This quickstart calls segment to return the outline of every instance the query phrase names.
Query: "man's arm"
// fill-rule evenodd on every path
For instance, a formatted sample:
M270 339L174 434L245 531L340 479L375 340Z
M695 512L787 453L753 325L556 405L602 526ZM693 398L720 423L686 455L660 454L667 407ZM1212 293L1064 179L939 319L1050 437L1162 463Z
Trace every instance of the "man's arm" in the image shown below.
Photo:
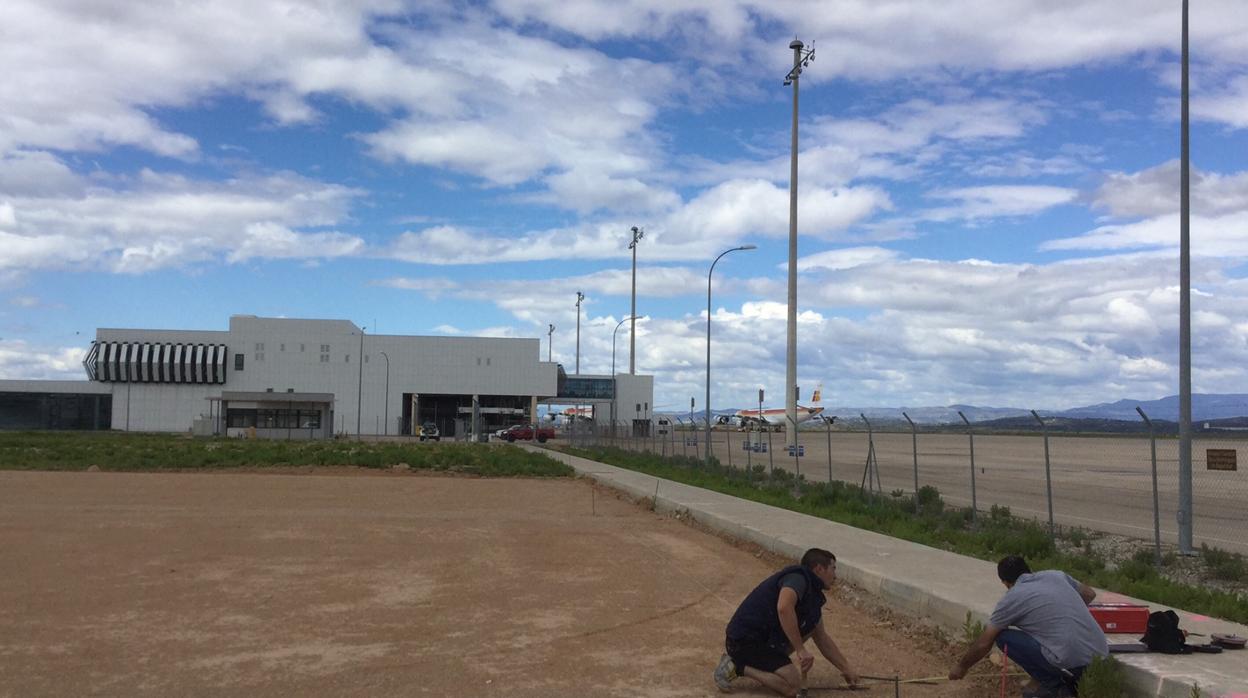
M805 649L803 640L800 634L800 630L795 608L798 600L797 592L789 587L783 587L780 591L777 603L777 612L781 627L791 648L796 652L799 660L799 667L804 674L813 663L813 656Z
M973 666L982 659L991 651L995 640L1001 629L989 624L982 634L975 640L962 658L949 673L949 679L956 680L963 678L969 670Z
M822 655L840 671L850 686L858 683L859 677L850 665L826 630L822 619L812 634L815 642Z
M1077 589L1078 592L1085 604L1090 604L1096 597L1096 591L1084 583L1079 583Z

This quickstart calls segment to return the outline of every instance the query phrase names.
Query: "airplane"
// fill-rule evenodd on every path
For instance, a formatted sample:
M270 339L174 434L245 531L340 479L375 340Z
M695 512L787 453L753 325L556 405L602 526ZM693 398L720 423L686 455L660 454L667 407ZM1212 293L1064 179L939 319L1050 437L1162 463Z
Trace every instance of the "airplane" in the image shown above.
M547 421L558 422L565 424L569 424L577 420L592 421L594 417L592 405L585 407L570 407L558 412L550 412L546 414Z
M754 426L767 429L781 430L787 422L787 415L786 408L741 409L730 416L721 416L717 419L717 423L723 425L736 423L740 429L744 430ZM824 407L818 406L821 401L821 386L815 389L812 398L812 407L797 405L796 410L796 421L799 425L819 415L824 411Z

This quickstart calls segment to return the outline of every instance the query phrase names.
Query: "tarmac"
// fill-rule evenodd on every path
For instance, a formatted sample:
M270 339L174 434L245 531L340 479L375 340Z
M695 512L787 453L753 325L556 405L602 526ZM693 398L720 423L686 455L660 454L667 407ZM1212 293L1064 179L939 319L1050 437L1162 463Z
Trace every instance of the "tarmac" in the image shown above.
M581 475L639 499L653 500L656 512L683 513L710 529L756 544L779 555L797 558L809 547L827 548L838 556L838 577L875 595L897 611L932 623L959 636L969 611L973 618L985 622L1003 591L993 563L833 522L542 448L542 452L571 466ZM1204 697L1248 698L1248 650L1228 650L1220 654L1167 655L1156 653L1114 655L1126 668L1128 687L1133 697L1191 698L1193 684L1198 684ZM1248 635L1248 626L1174 609L1180 615L1180 627L1192 633ZM1154 611L1169 608L1098 589L1097 601L1141 603ZM1137 642L1139 635L1108 635L1110 643Z

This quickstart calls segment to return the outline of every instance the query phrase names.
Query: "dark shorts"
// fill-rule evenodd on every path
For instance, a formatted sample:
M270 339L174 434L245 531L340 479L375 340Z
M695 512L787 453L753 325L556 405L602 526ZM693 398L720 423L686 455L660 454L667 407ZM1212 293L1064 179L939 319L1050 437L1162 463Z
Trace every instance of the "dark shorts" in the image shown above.
M761 671L772 673L785 666L792 663L788 652L762 642L737 641L729 640L725 643L726 650L741 674L743 668L748 666Z

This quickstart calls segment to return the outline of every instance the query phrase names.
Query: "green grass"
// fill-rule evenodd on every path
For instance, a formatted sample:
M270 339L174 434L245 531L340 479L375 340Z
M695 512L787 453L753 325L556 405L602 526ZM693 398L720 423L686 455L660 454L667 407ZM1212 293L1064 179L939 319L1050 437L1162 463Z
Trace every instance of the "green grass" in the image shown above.
M1248 597L1174 582L1160 576L1149 560L1140 556L1111 569L1102 557L1089 552L1074 554L1059 552L1049 536L1047 526L1036 521L1012 516L1007 507L994 507L973 520L970 508L948 508L934 487L921 487L917 507L914 499L874 496L853 485L840 482L802 483L799 496L794 496L796 482L792 474L778 469L770 478L762 465L750 471L726 468L714 460L709 467L693 457L662 458L654 455L606 448L566 449L574 455L778 507L787 509L994 562L1008 554L1024 555L1033 569L1062 569L1084 583L1150 601L1241 623L1248 623ZM1222 563L1228 572L1243 560L1235 556Z
M95 464L104 470L127 471L148 471L278 466L356 466L379 469L406 462L412 469L465 473L486 476L518 476L559 477L572 475L574 470L544 455L514 447L445 443L407 444L395 442L361 442L342 440L286 441L198 438L176 435L119 433L0 432L0 470L83 470Z

